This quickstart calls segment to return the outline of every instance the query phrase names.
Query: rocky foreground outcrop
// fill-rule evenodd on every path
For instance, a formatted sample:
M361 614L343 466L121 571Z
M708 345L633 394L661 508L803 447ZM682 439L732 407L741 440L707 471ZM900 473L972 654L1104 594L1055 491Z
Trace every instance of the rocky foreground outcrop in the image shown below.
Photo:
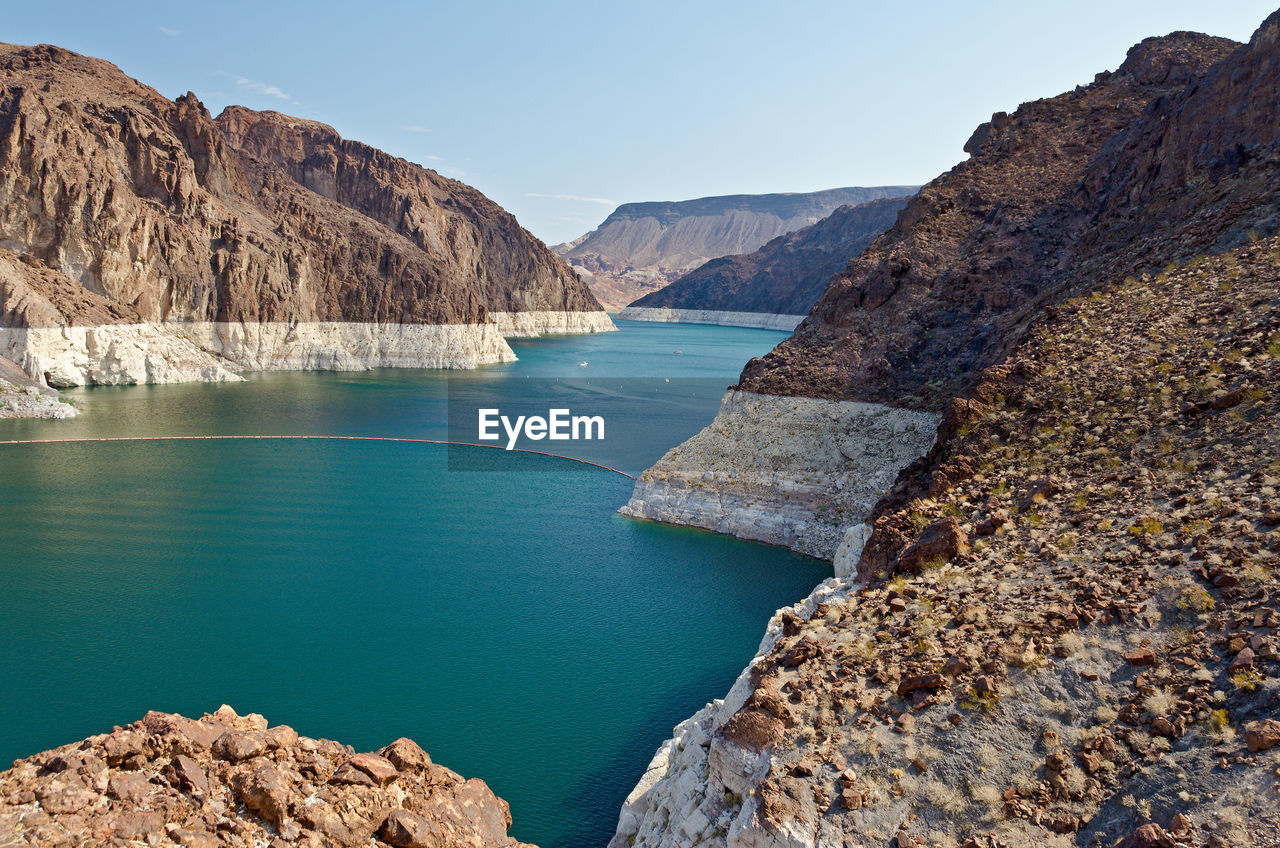
M445 846L520 848L506 833L511 823L508 806L479 779L468 780L436 764L413 740L398 739L377 752L359 753L335 741L303 737L285 725L270 726L261 715L238 716L229 706L196 720L154 711L129 726L20 760L0 775L0 846L186 846L190 848L385 845L395 848L439 848Z
M870 533L850 577L836 577L772 620L757 657L728 694L676 728L625 805L612 846L1166 846L1271 846L1280 844L1280 590L1280 425L1280 123L1280 19L1278 12L1244 46L1184 32L1140 43L1119 69L1069 93L997 116L966 145L972 158L920 191L893 226L838 278L791 340L745 369L740 390L942 412L936 445L904 471L870 514ZM744 438L735 456L718 457L721 474L757 466L758 440ZM782 474L776 515L790 509ZM680 473L697 480L696 462Z
M171 101L108 63L50 46L0 46L0 249L0 353L34 377L61 385L235 378L239 370L280 368L461 367L513 359L502 330L517 334L609 330L613 325L577 276L504 210L469 186L341 136L327 124L231 106L216 121L192 93Z
M636 300L620 314L620 318L641 317L638 309L683 311L696 310L729 313L745 312L805 316L825 291L832 276L844 270L851 259L860 255L876 237L893 225L899 211L907 204L909 197L893 197L840 208L816 224L777 237L754 252L723 257L709 261L664 288Z
M584 276L597 298L613 311L671 283L708 260L735 254L750 253L775 237L814 224L843 205L858 205L876 199L910 195L914 186L842 188L810 193L717 196L685 201L629 203L619 206L598 228L573 241L553 248Z

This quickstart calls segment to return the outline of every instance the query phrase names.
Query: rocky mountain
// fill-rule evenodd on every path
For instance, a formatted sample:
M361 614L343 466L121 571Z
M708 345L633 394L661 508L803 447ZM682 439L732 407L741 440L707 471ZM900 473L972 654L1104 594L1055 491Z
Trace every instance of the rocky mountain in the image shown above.
M742 386L755 391L880 401L941 410L949 398L973 388L978 375L1013 345L1039 306L1069 288L1242 241L1252 228L1271 233L1280 220L1258 141L1260 119L1252 108L1231 115L1226 103L1244 103L1238 90L1228 93L1221 89L1250 83L1218 80L1221 69L1204 78L1206 69L1237 46L1227 40L1179 33L1137 44L1119 69L1069 93L1024 105L979 127L965 147L971 158L924 187L891 228L837 278L790 341L744 369ZM1222 127L1206 138L1188 138L1175 150L1181 127L1211 123L1194 110L1215 99ZM1245 51L1230 66L1253 66L1252 86L1266 88L1267 61ZM1256 91L1266 103L1271 91Z
M703 310L719 312L742 312L805 316L823 294L832 276L844 270L848 263L893 224L899 211L907 204L908 197L883 198L854 206L842 206L820 222L774 238L753 253L733 255L711 260L662 289L636 300L619 315L623 318L642 318L638 310Z
M910 195L916 188L904 186L842 188L810 193L718 196L685 201L629 203L618 207L597 229L573 241L553 248L587 279L592 291L608 309L618 309L672 282L710 259L753 251L775 237L814 224L844 205L855 205L881 198Z
M340 136L328 125L232 106L215 121L192 93L171 101L105 62L46 45L28 47L0 46L0 246L25 261L5 260L0 352L30 373L60 384L222 378L244 368L355 368L394 364L460 367L512 358L502 334L610 329L596 301L568 267L497 205L469 186Z
M391 846L395 848L428 848L445 845L472 848L522 848L507 832L511 822L508 806L479 779L467 780L434 762L416 743L402 737L377 752L361 753L332 740L307 738L285 725L270 726L261 715L238 716L229 706L196 720L154 711L128 726L20 760L0 775L0 844L51 846L177 845L204 848L239 846Z
M1280 124L1280 16L1277 11L1245 46L1189 32L1145 40L1116 69L1068 93L994 116L965 146L971 158L923 188L889 229L839 276L790 340L747 367L714 424L642 475L625 512L766 539L832 558L836 576L770 621L759 652L729 692L677 727L625 804L613 847L685 845L1083 846L1272 845L1280 825L1273 785L1280 758L1280 597L1274 577L1280 562L1280 236ZM930 445L919 438L929 420L938 424Z

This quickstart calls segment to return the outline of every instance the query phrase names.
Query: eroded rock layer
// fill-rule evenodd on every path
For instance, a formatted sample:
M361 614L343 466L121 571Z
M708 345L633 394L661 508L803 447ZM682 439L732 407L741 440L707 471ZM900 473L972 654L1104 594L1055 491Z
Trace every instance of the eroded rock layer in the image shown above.
M620 311L616 317L621 320L633 320L666 323L688 323L748 327L792 331L804 319L805 315L713 310L657 308L629 306Z
M811 556L833 559L847 533L857 536L875 504L888 491L899 471L928 450L933 442L939 416L869 404L759 395L733 390L725 396L715 420L700 433L670 451L637 479L631 500L619 510L623 515L697 527L788 547ZM749 459L741 454L744 443L753 446Z
M196 720L154 711L129 726L20 760L0 775L0 846L69 846L174 845L204 848L267 846L392 846L396 848L521 848L507 833L511 823L508 806L479 779L468 780L436 763L410 739L398 739L377 752L361 753L332 740L308 738L283 725L271 726L261 715L238 716L229 706Z

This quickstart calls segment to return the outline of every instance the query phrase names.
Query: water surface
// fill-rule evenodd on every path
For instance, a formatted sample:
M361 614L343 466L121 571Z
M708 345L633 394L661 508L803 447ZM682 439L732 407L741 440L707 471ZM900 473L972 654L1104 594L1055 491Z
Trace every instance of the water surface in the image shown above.
M622 476L567 463L484 450L483 471L450 472L443 447L394 443L216 441L0 446L0 763L111 728L156 709L197 715L222 703L369 751L403 735L416 739L439 763L486 781L513 806L513 836L545 846L604 846L622 801L672 726L724 691L752 654L773 609L798 599L830 572L822 563L764 545L619 517L632 483ZM242 384L137 387L73 392L85 413L68 422L0 422L0 439L185 434L347 434L436 438L445 433L444 401L450 378L511 398L545 390L545 379L636 377L706 380L713 390L655 403L624 391L592 397L597 410L656 422L639 436L608 447L610 463L634 474L712 419L721 387L732 382L745 359L772 348L785 334L751 329L620 322L622 333L515 342L519 362L461 374L423 371L259 375Z

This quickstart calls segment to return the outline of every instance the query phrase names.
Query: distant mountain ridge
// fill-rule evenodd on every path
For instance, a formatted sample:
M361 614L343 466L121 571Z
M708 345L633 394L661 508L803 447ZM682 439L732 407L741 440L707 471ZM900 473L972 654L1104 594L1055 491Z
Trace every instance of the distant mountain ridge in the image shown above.
M616 309L665 286L709 260L733 254L750 253L777 236L817 223L841 206L856 205L883 198L911 195L917 188L912 186L842 187L817 192L714 196L682 201L630 202L619 207L593 232L551 249L570 263L586 279L593 293L608 309Z
M727 256L711 260L664 288L636 300L631 307L685 310L705 310L805 315L820 298L832 276L840 272L879 235L893 225L899 211L907 204L909 196L877 199L863 204L842 206L819 222L775 238L752 253Z

